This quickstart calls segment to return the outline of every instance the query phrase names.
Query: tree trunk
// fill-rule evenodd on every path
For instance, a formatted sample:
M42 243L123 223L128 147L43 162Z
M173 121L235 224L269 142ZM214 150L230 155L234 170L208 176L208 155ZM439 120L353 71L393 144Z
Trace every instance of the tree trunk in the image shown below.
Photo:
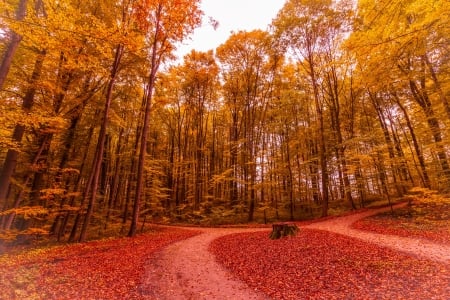
M3 55L2 61L0 65L0 90L2 90L4 83L9 72L10 67L15 54L22 39L22 36L13 31L12 30L10 40ZM26 9L28 0L20 0L16 11L16 15L15 19L20 22L25 18L26 14Z
M425 163L425 160L421 150L413 127L410 120L409 115L404 107L400 102L400 101L396 95L394 95L396 100L396 102L399 107L402 111L406 121L407 126L409 130L413 143L414 149L418 158L422 176L421 177L423 184L424 188L431 188L431 185Z
M156 13L156 25L153 43L151 53L150 72L143 101L145 103L144 118L140 143L138 166L136 177L137 175L136 189L134 201L132 219L128 236L133 238L136 234L139 216L141 197L144 185L144 174L145 160L147 152L147 142L150 122L151 104L152 104L153 92L155 84L157 71L158 71L161 57L158 51L159 42L158 37L162 30L160 20L162 7L160 5L158 10Z
M111 71L110 78L105 98L105 103L102 122L98 138L96 154L94 158L91 177L93 175L92 186L87 186L85 197L89 197L89 190L91 191L85 218L80 235L79 242L85 241L87 234L87 230L93 211L98 188L103 157L106 135L106 130L108 123L111 101L112 103L112 94L115 83L124 49L124 46L120 44L116 48L115 59Z
M396 156L395 157L394 147L387 123L385 113L384 115L383 109L380 103L377 95L375 95L369 91L370 98L372 102L374 108L377 113L378 118L384 137L385 141L388 151L390 160L390 164L392 171L392 175L393 181L397 191L397 196L403 196L403 191L399 186L397 177L398 173L398 168L395 162Z
M434 141L438 150L438 157L440 162L444 177L447 182L450 181L450 168L449 164L447 160L447 155L445 150L442 144L442 135L438 119L437 119L433 109L429 98L425 90L420 91L418 86L414 81L410 80L410 88L413 95L414 100L420 105L423 110L426 117L427 122L432 134Z
M23 195L24 191L28 185L31 180L32 176L31 172L30 174L28 174L23 184L23 190L22 188L16 197L16 198L12 207L14 209L18 208L19 207L22 200ZM6 218L6 221L1 228L5 230L9 230L10 229L12 224L15 217L15 213L10 214L2 217ZM38 161L41 156L44 149L45 148L43 148L45 144L43 143L35 155L35 156L31 164L33 166L35 166L38 162Z
M68 240L68 242L75 242L78 228L81 221L81 217L84 213L84 205L85 195L83 194L80 205L79 206L79 210L74 221ZM80 172L78 176L74 191L77 192L81 190L81 187L83 178L82 176L84 172L85 167L87 164L88 155L91 142L90 138L83 156L82 163L80 167ZM90 128L87 136L92 136L94 129L94 123ZM69 205L73 206L77 197L73 196ZM89 180L86 184L89 186L91 185L92 177L93 176L89 176ZM65 217L64 223L67 223L69 216L68 212ZM86 192L86 189L83 191Z
M0 176L0 207L4 207L5 205L10 182L12 176L17 163L18 156L19 152L14 149L8 149L2 170ZM23 100L22 109L25 113L29 113L31 109L34 104L34 98L36 91L35 83L39 80L41 75L43 63L45 55L45 50L38 55L35 63L33 72L30 81L30 87L27 91ZM16 124L14 130L13 134L12 139L15 143L20 144L22 140L25 130L25 126L21 124Z
M318 120L319 130L319 159L321 174L322 205L322 217L326 217L328 214L328 207L329 199L328 186L329 182L327 165L326 150L325 140L323 108L320 103L318 85L316 79L312 56L312 52L310 52L309 62L310 68L310 72L311 80L313 85L315 105Z
M422 59L426 64L428 68L434 84L436 90L445 109L447 116L447 117L450 121L450 105L448 100L442 88L441 83L438 79L435 71L429 59L427 54L424 54Z
M272 231L269 236L270 239L275 240L273 239L278 239L289 236L296 236L299 231L299 230L298 226L294 223L290 222L285 222L281 223L274 223L272 226Z

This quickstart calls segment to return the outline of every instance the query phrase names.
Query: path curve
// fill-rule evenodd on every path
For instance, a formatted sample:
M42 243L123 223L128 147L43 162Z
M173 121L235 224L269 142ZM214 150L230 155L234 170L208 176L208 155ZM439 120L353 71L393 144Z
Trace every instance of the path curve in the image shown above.
M351 224L361 219L390 210L390 207L388 207L368 211L315 223L305 226L301 226L304 228L323 230L359 239L368 242L376 244L380 246L390 248L400 252L403 252L416 257L423 258L435 261L450 264L450 246L431 242L423 239L419 239L389 235L380 234L367 231L359 230L352 228ZM403 206L403 204L397 206Z
M254 232L263 230L270 231L266 228L262 229L212 228L201 228L202 233L191 238L170 245L157 255L155 259L151 261L147 269L145 277L145 281L140 288L140 292L149 299L168 300L181 300L185 299L194 300L218 299L223 300L229 299L238 300L263 300L268 299L265 295L248 287L245 283L240 281L231 273L215 261L214 255L208 251L209 244L215 239L222 236L234 233L249 232Z
M191 238L172 244L165 248L153 259L147 264L144 283L139 286L140 294L147 299L170 300L202 300L211 299L262 300L269 299L265 295L248 287L245 283L240 281L221 265L217 263L214 257L208 250L209 244L216 238L230 234L237 233L264 231L270 232L270 228L254 228L250 229L242 228L195 228L203 233ZM351 224L360 219L389 210L389 207L376 209L306 225L300 227L305 228L323 230L355 238L384 247L386 247L418 257L445 263L450 263L450 246L438 244L424 240L374 233L351 228Z

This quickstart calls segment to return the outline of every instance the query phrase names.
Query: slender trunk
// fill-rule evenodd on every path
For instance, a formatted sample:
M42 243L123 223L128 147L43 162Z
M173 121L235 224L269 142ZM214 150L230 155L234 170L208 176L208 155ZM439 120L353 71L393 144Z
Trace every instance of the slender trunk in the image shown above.
M327 166L326 152L324 120L323 112L323 108L320 102L319 89L316 77L316 72L312 55L312 51L309 51L309 55L308 59L310 76L313 87L315 108L318 120L319 138L319 160L321 173L322 205L322 217L326 217L328 214L328 209L329 197L328 188L329 180Z
M144 184L144 171L147 146L147 140L149 131L151 107L154 87L161 57L158 53L158 47L160 42L157 36L161 34L162 27L161 29L160 19L162 11L161 5L156 12L156 25L153 44L151 52L150 71L144 99L145 106L144 115L144 119L140 144L138 166L137 173L136 190L135 194L132 219L128 236L132 237L136 235L141 199Z
M345 154L343 149L341 149L341 154L340 152L341 158L341 163L342 167L344 184L345 192L345 197L350 204L352 208L352 209L356 209L356 206L353 200L349 175L348 172L348 168L347 161L345 157Z
M105 229L109 221L112 209L115 205L119 188L120 179L119 178L119 174L122 169L121 157L120 155L122 148L123 129L122 128L119 132L119 141L118 141L116 150L115 154L114 173L111 180L111 185L109 197L107 207L107 212L106 216Z
M74 242L76 238L77 231L79 226L82 221L81 217L87 213L84 210L84 206L86 201L88 197L89 189L92 185L93 179L93 174L92 171L86 184L86 187L83 193L82 199L80 205L80 210L77 215L74 222L68 241L70 242ZM79 239L77 240L82 241L80 237ZM81 183L81 177L80 179L79 183L80 181Z
M89 76L85 82L83 90L86 95L83 102L76 106L68 115L70 121L70 125L64 138L62 156L59 165L59 173L57 177L62 182L64 181L64 186L67 193L71 188L71 182L74 181L69 178L67 180L63 180L62 170L67 167L70 157L71 151L74 145L77 126L82 116L83 110L89 100L92 96L93 92L89 90ZM60 220L62 223L58 231L57 239L59 242L65 233L65 232L71 212L69 211L55 218L52 228L57 228ZM75 192L79 190L81 182L81 173L83 172L87 155L91 141L89 138L79 171L80 172L74 189L71 189ZM60 204L61 209L67 201L67 197L64 197ZM74 205L76 197L70 197L70 206ZM92 126L89 133L87 136L92 136L93 128Z
M362 176L360 160L356 160L356 163L355 161L356 166L354 174L357 184L360 201L360 208L363 208L365 204L365 195L364 180Z
M353 199L351 191L351 187L350 180L348 172L348 166L347 161L345 155L345 147L342 135L339 114L339 112L336 112L336 124L337 146L337 158L340 163L340 168L339 175L340 183L342 180L343 186L343 195L353 209L356 209Z
M26 178L23 184L24 189L21 189L17 196L13 205L12 208L15 209L19 207L24 193L25 188L26 188L31 180L33 174L29 174ZM10 229L16 214L12 213L9 215L3 217L7 217L5 224L1 227L5 230L9 230ZM35 156L31 164L33 166L34 166L38 163L39 159L41 156L44 149L45 143L42 143L41 146L35 155Z
M77 214L68 239L68 242L73 242L76 240L76 236L79 225L81 221L81 218L84 213L83 208L84 210L84 202L85 196L83 195L80 205L80 208ZM81 191L82 179L83 179L82 175L84 172L85 166L87 165L87 161L91 140L89 139L86 149L83 156L82 163L80 167L80 171L77 180L74 190L76 192ZM94 129L94 125L92 125L87 136L92 136ZM70 202L70 206L74 205L76 198L77 197L73 196ZM68 212L65 217L64 224L67 224L70 213ZM87 185L90 186L91 184L92 176L90 176ZM64 228L67 225L63 225Z
M388 185L385 167L384 168L383 157L381 150L377 152L376 164L380 181L382 186L382 190L386 197L388 201L388 205L390 206L391 210L392 213L393 211L393 207L391 202L391 198Z
M424 60L430 72L435 88L437 91L441 101L445 109L447 116L448 119L450 119L450 105L448 100L442 88L441 83L438 79L435 71L428 57L428 55L424 54L422 59Z
M308 164L309 168L309 172L310 180L309 178L311 188L309 190L309 194L312 194L313 203L318 204L319 204L320 200L320 195L318 178L319 174L319 168L317 160L317 156L318 152L317 147L314 140L309 138L307 142L308 146L308 150L309 150L307 158L303 158L303 162L307 160L312 162ZM309 188L309 185L306 186Z
M440 162L444 177L448 181L450 181L450 168L449 164L447 160L447 155L443 145L442 144L442 135L439 123L439 121L436 116L429 98L425 90L420 91L419 87L417 85L414 81L410 80L410 88L414 99L422 108L426 117L428 125L432 133L433 138L435 143L438 150L437 154Z
M165 204L165 208L168 214L171 210L171 205L172 201L171 200L175 198L175 181L174 174L176 174L175 163L175 136L174 129L172 132L172 129L169 133L169 163L167 169L167 187L170 191L170 193L166 199Z
M418 159L421 170L422 176L421 176L423 184L425 188L431 188L430 180L428 174L425 163L425 160L421 150L413 127L407 111L403 105L400 102L397 96L394 95L398 106L401 110L403 113L404 117L406 121L406 124L409 130L415 151Z
M154 78L150 80L147 89L145 100L146 103L144 116L144 120L141 137L139 151L139 155L137 167L136 182L136 188L134 200L132 218L130 228L128 235L130 237L134 237L136 234L139 216L141 197L143 189L144 183L144 174L145 158L147 150L147 137L149 130L150 117L151 107L151 103L154 85L155 76L150 76ZM154 55L156 56L156 52Z
M396 163L395 165L396 158L394 150L394 144L391 137L387 123L385 114L384 116L382 107L378 100L378 97L370 92L369 91L370 98L372 102L374 108L377 113L378 119L383 132L384 137L388 151L390 159L390 164L392 171L392 177L394 182L395 188L396 186L398 196L403 196L403 191L400 187L397 180L398 168Z
M31 205L37 205L40 203L40 199L41 191L44 186L44 176L47 171L48 167L48 159L51 141L53 137L53 134L44 134L40 139L40 144L39 148L41 152L35 167L31 173L34 174L34 177L31 190L30 197L29 195Z
M110 179L108 175L110 172L111 165L109 164L111 163L109 155L110 153L110 138L111 138L109 134L106 134L105 137L103 149L102 161L100 169L99 188L99 192L103 197L107 194L109 179Z
M99 134L96 154L94 160L92 173L93 177L91 190L88 185L86 189L91 191L86 214L80 235L79 241L82 242L86 239L88 226L94 209L94 205L97 194L97 190L98 188L103 155L106 136L106 132L112 98L112 94L115 83L116 77L118 73L121 60L123 54L124 46L120 44L116 48L115 59L111 71L110 78L106 93L104 110L103 114L103 118ZM89 197L89 193L86 193L85 197Z
M423 75L419 78L418 82L412 79L409 80L409 85L413 100L421 107L426 117L427 122L432 134L438 152L437 153L439 160L447 186L450 179L450 167L447 158L446 150L442 144L442 135L439 123L434 111L430 100L427 91L425 74L425 70L427 66L427 58L426 56L421 59L421 70ZM409 66L405 67L398 65L399 69L406 75L409 76L411 67ZM435 85L439 90L439 83L436 77ZM428 61L428 67L433 74L433 71ZM445 107L446 98L441 98Z
M20 43L23 37L12 30L10 40L3 55L2 61L0 65L0 90L2 90L4 83L9 72L10 67L13 59ZM21 21L25 18L26 14L26 9L28 0L20 0L16 12L16 21Z
M232 178L229 183L230 187L230 206L232 207L238 204L238 191L237 178L238 172L237 168L238 154L238 114L235 110L232 113L232 123L230 137L230 166L232 169Z
M0 207L5 207L6 199L12 175L16 166L19 153L19 151L12 149L8 149L2 170L0 176ZM45 50L38 55L35 63L33 72L30 81L30 87L27 91L24 97L22 105L22 109L24 113L29 113L31 109L34 104L34 98L36 91L35 83L39 80L41 75L43 63L45 55ZM15 126L12 138L13 142L20 144L22 140L25 130L25 126L19 123L15 125Z
M286 127L286 156L286 160L288 172L288 188L289 202L290 220L293 221L294 219L294 198L293 187L294 179L293 172L291 164L291 156L289 144L290 139L289 137L288 130Z

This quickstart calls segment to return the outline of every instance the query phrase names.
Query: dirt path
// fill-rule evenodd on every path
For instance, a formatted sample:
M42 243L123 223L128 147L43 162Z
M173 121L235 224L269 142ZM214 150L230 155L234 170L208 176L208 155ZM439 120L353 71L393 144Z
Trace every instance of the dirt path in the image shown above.
M441 244L437 244L427 240L403 237L391 235L386 235L359 230L351 228L351 224L363 218L389 210L391 208L382 208L361 213L333 219L304 226L304 228L317 229L336 233L363 240L364 241L376 244L380 246L386 247L418 257L446 263L450 263L450 246Z
M269 231L271 229L213 228L201 228L202 234L183 241L178 242L167 247L148 265L145 276L146 280L139 288L142 295L149 299L170 300L178 300L187 299L191 300L218 299L222 300L229 299L267 299L267 297L257 291L251 289L244 283L239 281L229 272L216 262L212 254L207 250L211 241L223 235L242 232ZM324 230L352 237L387 247L416 256L440 262L450 263L450 247L446 245L435 244L427 241L401 237L385 235L352 229L351 224L359 219L385 211L390 208L382 208L303 226L305 228Z
M216 262L213 255L208 251L208 247L211 241L221 236L234 233L243 232L254 232L262 229L244 229L210 228L202 228L203 233L186 240L178 242L169 246L152 261L147 269L145 284L140 288L141 292L150 299L167 300L178 300L187 299L191 300L214 299L235 299L250 300L267 299L265 296L257 291L251 290L246 284L235 279L233 275Z

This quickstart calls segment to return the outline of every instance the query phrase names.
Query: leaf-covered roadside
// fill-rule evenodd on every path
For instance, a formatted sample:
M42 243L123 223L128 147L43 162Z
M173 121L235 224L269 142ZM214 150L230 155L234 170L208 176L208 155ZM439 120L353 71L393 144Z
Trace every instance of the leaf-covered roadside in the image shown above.
M43 250L32 250L16 255L4 255L0 257L0 264L2 268L0 275L0 295L5 299L122 299L127 298L140 299L140 293L138 287L144 272L146 262L154 252L171 243L196 235L198 232L179 229L163 229L159 228L151 233L132 238L113 239L59 247Z
M402 219L401 217L395 218L379 216L375 216L359 220L352 225L353 228L382 234L395 235L405 237L412 237L424 239L439 243L448 244L450 243L450 232L448 228L428 230L424 225L408 220Z
M396 235L406 237L412 237L430 240L437 243L450 244L450 228L449 224L450 216L450 199L442 197L438 195L433 195L414 200L409 206L396 209L393 213L387 212L359 220L352 225L353 228L363 230L370 231L382 234Z
M354 239L323 231L302 229L297 237L277 240L270 240L265 232L229 235L215 240L209 249L216 255L216 259L253 288L262 291L274 299L437 299L446 299L450 293L450 266L410 257L388 249Z

